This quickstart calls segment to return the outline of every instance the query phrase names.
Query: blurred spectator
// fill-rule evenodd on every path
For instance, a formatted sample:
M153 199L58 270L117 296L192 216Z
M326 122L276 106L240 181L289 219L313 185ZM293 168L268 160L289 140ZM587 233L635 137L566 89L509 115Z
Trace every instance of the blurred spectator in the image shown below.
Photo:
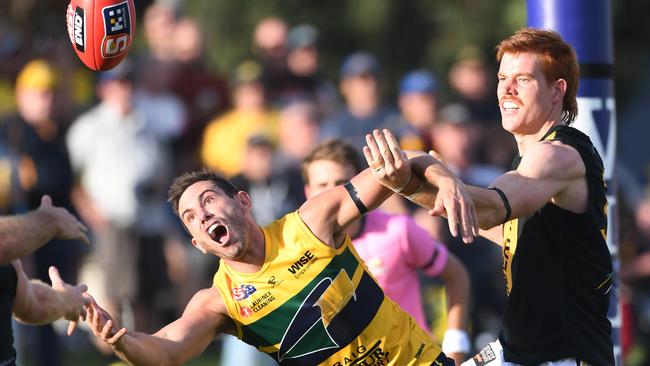
M175 9L171 6L170 2L160 1L155 1L148 7L147 7L142 18L144 34L148 47L150 61L171 62L176 53L175 50L176 45L174 41L175 25L177 20ZM146 67L146 64L141 66Z
M292 77L293 84L291 93L287 98L295 97L310 98L318 103L320 111L323 115L329 115L339 108L339 102L336 88L334 84L323 79L320 73L320 53L318 45L318 30L313 26L309 24L301 24L291 29L288 35L288 47L287 64Z
M412 71L405 75L401 81L399 87L399 99L398 99L401 115L401 120L402 125L399 131L396 131L402 149L415 150L428 150L432 149L431 130L435 126L437 110L437 93L438 87L436 78L431 72L421 69Z
M340 89L346 104L343 110L331 118L325 120L322 127L321 139L332 138L341 138L348 141L360 151L365 144L365 135L376 128L388 128L392 130L398 130L396 127L398 115L396 110L383 104L381 100L380 89L380 65L375 56L365 52L356 52L346 57L342 64L340 71L341 76Z
M499 124L500 117L497 100L494 93L491 81L495 79L489 70L482 56L475 46L467 46L460 51L457 59L451 68L448 75L453 94L453 101L461 103L468 107L472 118L476 123L485 124Z
M138 82L134 90L133 99L134 107L138 112L143 114L145 119L150 122L146 124L147 132L165 143L169 143L180 138L181 134L185 127L186 117L185 108L182 102L176 95L171 92L171 79L174 73L174 67L171 63L151 62L145 69L141 70L138 76Z
M505 297L503 277L500 270L501 256L500 248L482 237L478 237L470 246L450 234L447 223L443 219L430 217L425 210L419 209L415 214L417 222L428 230L434 237L448 244L449 251L458 257L468 269L472 285L471 290L473 302L470 314L470 323L471 335L475 349L479 350L498 334L501 314L505 304ZM471 114L467 107L461 104L450 104L440 110L438 122L433 130L433 140L434 148L453 172L469 184L487 186L497 177L504 172L500 169L489 165L478 164L477 159L478 147L480 143L480 126L473 122Z
M487 186L500 175L505 172L496 167L479 163L479 148L483 138L480 127L473 122L471 114L467 107L462 104L451 104L442 108L438 124L432 133L434 150L442 156L445 162L463 181L473 185L482 186Z
M204 55L203 33L194 19L185 16L177 22L173 40L175 47L175 58L176 66L171 83L171 88L174 92L184 103L187 116L187 120L179 144L175 149L177 153L177 171L195 170L201 165L197 147L200 143L201 135L209 120L223 113L229 105L229 95L227 82L209 70L205 62Z
M253 209L253 215L261 225L269 224L278 218L296 209L304 202L305 198L301 190L302 182L300 174L287 174L287 171L276 171L273 166L275 150L272 142L265 135L253 135L247 140L241 172L232 178L232 182L236 187L249 193L250 197L256 200Z
M452 101L464 105L469 111L471 119L483 129L483 133L491 138L485 141L480 159L484 163L494 164L504 169L509 169L511 161L515 155L515 145L509 135L500 126L501 118L496 97L494 93L495 88L492 83L496 78L475 46L466 46L459 54L457 60L452 66L448 74L450 86L452 87Z
M287 66L287 57L288 27L285 21L277 17L266 17L258 22L254 31L253 50L259 61L262 67L261 82L264 87L269 103L274 105L282 102L292 91L294 82L293 77Z
M278 148L277 159L279 168L295 169L299 170L301 160L307 156L318 142L320 131L320 117L318 106L314 103L308 100L296 100L284 106L280 112L279 118L278 141Z
M204 131L201 154L204 165L210 168L223 171L226 175L231 177L239 173L242 167L247 140L252 134L266 134L273 142L277 134L277 114L267 108L264 90L260 81L260 66L256 63L248 61L238 65L232 85L232 96L233 106L232 110L210 122Z
M67 144L73 166L79 180L73 195L74 202L81 217L91 226L94 236L93 256L87 267L96 263L102 271L97 272L100 278L88 278L98 294L105 296L104 302L117 314L128 315L132 309L136 326L151 330L159 326L163 310L172 311L174 299L169 293L169 282L162 244L170 227L164 197L170 169L168 152L152 126L156 121L150 120L133 106L133 72L131 64L126 60L112 70L100 73L97 89L100 103L79 117L71 126L67 136Z
M54 92L58 77L58 73L50 63L40 59L29 61L19 73L15 87L17 113L6 118L0 122L0 144L6 145L13 155L20 157L18 173L21 191L27 209L36 209L41 205L41 196L48 194L56 205L71 210L70 194L74 179L65 144L62 124L53 119L54 105ZM71 244L60 240L54 240L33 253L35 277L43 281L49 281L48 269L50 265L57 266L64 281L73 283L77 281L77 271L83 247L80 242ZM37 328L35 333L37 350L35 361L40 364L61 365L60 340L50 324ZM15 207L23 202L19 195L11 198L21 200L10 204Z

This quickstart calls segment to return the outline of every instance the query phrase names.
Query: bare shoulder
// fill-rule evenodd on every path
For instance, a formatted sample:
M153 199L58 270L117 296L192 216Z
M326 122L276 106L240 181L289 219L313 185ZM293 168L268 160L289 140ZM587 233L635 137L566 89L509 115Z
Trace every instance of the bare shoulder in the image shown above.
M191 299L186 307L185 312L192 311L210 311L219 314L227 315L227 311L220 292L214 286L197 291Z
M569 180L576 179L584 177L586 170L583 162L577 150L574 148L559 141L542 141L532 146L524 155L517 170L521 174L533 178L546 179Z

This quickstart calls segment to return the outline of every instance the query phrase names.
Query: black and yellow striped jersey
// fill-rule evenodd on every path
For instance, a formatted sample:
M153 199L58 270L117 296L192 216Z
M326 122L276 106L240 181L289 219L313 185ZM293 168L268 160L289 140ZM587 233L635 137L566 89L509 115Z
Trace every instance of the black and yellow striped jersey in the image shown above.
M598 153L587 136L576 129L565 125L560 125L552 128L542 139L559 141L574 148L580 155L585 166L588 192L588 209L583 213L574 213L559 207L550 202L531 215L512 220L504 224L503 261L503 270L509 295L503 319L503 328L500 338L506 360L526 365L572 357L586 362L591 365L614 365L610 322L607 317L609 305L609 293L613 285L611 257L606 243L607 227L607 213L606 186L603 179L603 163ZM519 165L519 157L513 164L513 169Z

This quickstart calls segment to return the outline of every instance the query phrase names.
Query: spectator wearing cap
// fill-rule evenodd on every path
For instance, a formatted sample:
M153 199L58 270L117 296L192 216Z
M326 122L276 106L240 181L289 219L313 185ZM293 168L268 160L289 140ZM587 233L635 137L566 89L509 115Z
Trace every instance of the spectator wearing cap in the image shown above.
M249 137L255 134L266 134L272 141L276 140L278 119L277 113L268 108L264 89L261 82L261 69L258 63L251 61L245 61L237 67L232 83L231 98L233 102L232 109L209 123L204 131L201 149L201 156L204 166L222 171L228 176L232 177L241 171L247 141Z
M154 308L153 301L169 290L169 281L163 251L164 238L174 226L169 224L163 197L170 172L170 154L166 145L155 132L155 120L148 119L133 103L133 66L130 60L125 60L115 68L98 74L97 93L101 102L74 120L67 134L66 141L73 168L78 178L72 197L76 208L82 219L91 227L94 238L93 252L88 263L98 265L101 271L93 271L97 276L88 279L97 293L116 314L133 311L134 321L146 328L158 327L160 312L159 308Z
M40 206L42 196L48 194L56 205L71 210L70 195L74 179L64 140L63 122L55 118L55 100L59 77L59 72L53 65L43 59L36 59L27 63L20 72L16 80L15 93L17 112L0 121L0 145L4 145L12 156L18 157L18 170L19 194L9 195L7 204L14 210L5 214L16 214L25 209L35 209ZM34 261L35 277L43 281L49 281L48 270L50 265L56 266L66 282L72 283L76 282L77 267L82 249L81 243L71 243L59 240L54 240L35 252L33 256ZM31 338L35 340L35 362L39 364L61 365L59 340L51 325L45 325L32 330Z
M424 69L418 69L407 73L402 79L399 86L399 95L398 102L401 114L402 130L398 136L400 144L403 149L416 150L426 150L431 149L432 145L431 138L431 131L436 122L437 106L437 93L438 87L437 80L434 74Z
M323 125L321 139L334 138L341 138L347 141L360 151L365 144L365 135L370 131L377 128L386 128L397 131L398 114L397 110L382 103L380 93L380 65L375 56L366 52L355 52L344 59L340 71L341 80L339 86L345 105L343 109L332 117L325 120Z
M309 24L301 24L291 29L288 35L288 46L287 65L292 77L292 86L287 99L289 104L294 99L303 99L307 98L312 100L318 104L321 114L328 115L338 108L339 104L336 86L328 80L323 79L319 69L320 63L320 56L318 44L318 38L319 36L317 28Z

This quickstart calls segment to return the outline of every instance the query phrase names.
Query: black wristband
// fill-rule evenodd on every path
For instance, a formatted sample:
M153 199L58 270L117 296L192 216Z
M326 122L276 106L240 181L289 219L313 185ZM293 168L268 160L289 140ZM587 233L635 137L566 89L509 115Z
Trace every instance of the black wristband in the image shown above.
M496 191L500 197L502 201L506 211L506 215L504 220L503 223L505 223L509 221L511 217L512 210L506 195L505 194L502 190L496 187L489 187L488 189Z
M366 214L369 210L368 209L361 200L355 188L350 181L344 184L344 186L348 193L355 204L361 215L362 215Z

